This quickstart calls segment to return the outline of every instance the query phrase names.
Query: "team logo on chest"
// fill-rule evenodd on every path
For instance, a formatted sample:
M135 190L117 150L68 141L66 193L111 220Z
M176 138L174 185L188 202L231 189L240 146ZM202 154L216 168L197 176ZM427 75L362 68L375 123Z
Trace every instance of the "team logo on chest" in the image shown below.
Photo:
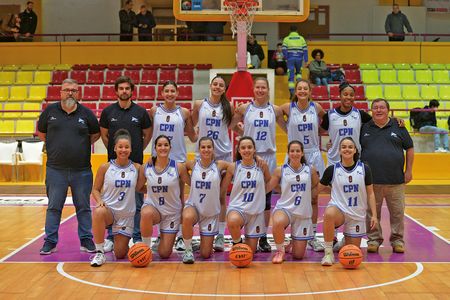
M264 114L263 111L260 111L260 118L264 118Z
M247 173L247 177L249 180L251 176L251 172L249 170Z
M303 115L303 122L306 122L307 120L307 119L306 115Z
M161 184L162 182L162 177L158 177L158 184Z
M216 117L217 114L215 110L213 110L212 113L212 117Z
M121 178L125 178L125 173L123 170L121 173Z
M347 126L347 120L345 118L343 121L343 125L346 126Z
M202 179L204 180L206 177L206 172L202 172Z
M349 175L348 179L349 183L352 183L353 180L351 175L350 177Z
M300 175L296 175L296 181L299 182L300 182Z
M170 116L167 116L166 118L166 122L170 122Z

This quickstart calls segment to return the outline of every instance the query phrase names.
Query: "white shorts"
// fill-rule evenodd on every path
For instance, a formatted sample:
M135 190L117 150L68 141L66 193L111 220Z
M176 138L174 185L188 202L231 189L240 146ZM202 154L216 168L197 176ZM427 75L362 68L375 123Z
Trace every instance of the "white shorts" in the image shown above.
M128 237L132 237L134 226L134 215L130 216L123 215L122 213L110 207L107 207L111 212L113 216L112 232L114 236L115 235L120 234Z
M310 240L314 238L312 224L312 219L303 217L298 215L291 214L288 210L282 208L274 209L274 213L279 210L283 211L287 216L288 216L291 228L291 239L299 241L306 240Z
M316 150L318 151L305 152L305 158L308 165L313 166L314 166L319 173L319 177L321 178L325 170L325 166L320 150Z
M327 205L329 206L333 206L340 210L343 214L345 218L344 224L344 235L347 236L355 238L361 238L365 236L366 236L366 220L361 220L352 218L352 217L341 210L336 206L332 204Z
M212 216L202 216L194 205L186 204L186 207L190 207L194 208L197 214L198 221L200 234L202 236L214 236L218 234L219 232L219 214Z
M146 206L151 206L155 208L158 212L160 216L159 229L160 227L160 233L165 233L174 234L178 233L180 226L181 217L181 213L179 213L168 215L162 215L158 209L158 208L153 205L153 204L146 202L143 203L142 209Z
M242 217L244 221L244 227L245 237L250 238L258 238L264 236L266 233L266 231L264 213L262 213L255 215L251 215L246 213L241 210L234 208L232 208L227 211L227 214L231 212L231 211L235 211L239 213Z
M276 155L276 153L270 152L263 152L255 154L258 156L267 163L269 171L271 174L273 173L277 166Z

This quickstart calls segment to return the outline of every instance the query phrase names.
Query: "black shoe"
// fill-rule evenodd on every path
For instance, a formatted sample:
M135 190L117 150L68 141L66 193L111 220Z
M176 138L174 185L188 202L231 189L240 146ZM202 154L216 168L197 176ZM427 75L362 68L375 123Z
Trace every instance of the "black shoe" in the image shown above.
M267 240L267 237L261 237L259 240L258 245L258 249L259 251L267 253L272 251L272 249L270 245Z
M40 250L40 255L48 255L52 253L56 252L56 244L48 241L45 241L43 246Z
M87 252L92 253L96 252L96 248L94 243L91 238L86 238L81 240L80 251L84 251Z

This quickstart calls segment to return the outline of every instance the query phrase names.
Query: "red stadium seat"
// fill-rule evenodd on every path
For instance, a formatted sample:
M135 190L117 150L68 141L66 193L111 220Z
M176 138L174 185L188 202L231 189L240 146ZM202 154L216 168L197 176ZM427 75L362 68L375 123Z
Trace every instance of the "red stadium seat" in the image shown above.
M331 106L329 101L317 101L317 103L321 105L321 106L325 111L329 110Z
M152 108L153 104L153 102L145 102L139 101L137 104L142 107L146 109L146 110L150 110Z
M106 78L104 83L107 84L113 84L117 78L121 76L122 75L122 71L118 70L111 70L106 72Z
M113 100L117 100L117 96L115 91L115 87L114 86L110 86L104 85L102 91L102 93L101 100L105 100L109 101Z
M345 80L351 84L361 84L361 77L360 72L359 70L355 70L349 69L351 70L345 70Z
M97 102L81 102L82 105L88 108L93 111L93 112L96 116L98 118L100 117L100 113L97 109Z
M82 70L74 70L70 72L70 78L75 80L79 83L77 84L85 84L86 82L86 71Z
M163 86L161 85L159 85L157 91L156 99L159 100L164 100L164 99L162 95Z
M168 70L175 70L177 68L177 64L161 64L160 67L161 69Z
M140 85L138 91L138 99L141 100L155 100L155 86L146 86Z
M142 73L141 84L157 84L157 70L153 70L149 69L150 70L143 70Z
M364 87L363 85L359 85L357 86L353 86L355 90L355 99L356 101L361 100L366 100L365 91L364 92Z
M329 98L329 96L327 86L317 86L312 89L311 98L315 100L328 100Z
M66 71L53 71L52 75L51 84L62 84L62 81L68 78L68 72Z
M108 66L107 64L107 68L110 70L123 70L125 66L124 64L109 64Z
M178 67L180 69L194 69L195 67L195 65L193 64L179 64Z
M60 95L61 87L62 86L48 86L47 90L47 94L46 101L60 101L61 97Z
M178 90L179 94L178 95L177 100L192 100L193 96L192 90L192 86L178 86Z
M85 86L84 89L84 93L82 97L83 100L88 101L98 101L100 98L100 86Z
M330 86L330 99L333 100L339 101L340 100L340 96L339 87L337 86Z
M192 107L192 103L190 102L180 102L176 103L181 107L186 108L189 110L191 110Z
M103 84L104 82L104 71L89 71L87 77L87 84Z
M124 72L124 76L127 76L131 78L134 84L139 84L140 82L140 70L127 70Z
M197 70L208 70L212 68L212 64L197 64L196 67Z
M105 64L91 64L89 68L91 69L89 70L100 70L102 71L107 68L107 65Z
M332 71L336 70L340 68L340 64L327 64L327 68L331 70Z
M365 110L363 111L368 111L369 107L367 102L365 101L361 102L354 102L353 106L358 109Z
M99 102L98 105L98 109L101 111L112 104L116 102Z
M158 64L143 64L142 67L144 70L155 70L159 69L160 65Z
M178 74L177 83L180 84L193 84L194 78L192 69L180 69L178 70Z
M143 66L142 64L126 64L125 67L125 69L130 70L140 70L144 67Z
M351 64L342 64L342 67L344 70L348 70L352 69L356 70L359 69L359 65L358 64L354 64L350 63Z
M175 70L162 70L161 68L159 76L159 83L165 83L167 81L175 81Z
M89 66L88 64L76 64L72 66L72 70L88 70Z
M41 107L41 111L44 111L47 107L49 104L50 103L44 102L43 102Z

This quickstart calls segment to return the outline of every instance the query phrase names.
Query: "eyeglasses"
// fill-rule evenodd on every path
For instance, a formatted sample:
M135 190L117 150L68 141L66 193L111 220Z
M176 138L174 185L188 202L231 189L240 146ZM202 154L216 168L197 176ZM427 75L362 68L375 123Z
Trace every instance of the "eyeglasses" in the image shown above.
M74 93L72 94L78 93L78 90L76 89L62 89L61 91L68 94L69 93Z

